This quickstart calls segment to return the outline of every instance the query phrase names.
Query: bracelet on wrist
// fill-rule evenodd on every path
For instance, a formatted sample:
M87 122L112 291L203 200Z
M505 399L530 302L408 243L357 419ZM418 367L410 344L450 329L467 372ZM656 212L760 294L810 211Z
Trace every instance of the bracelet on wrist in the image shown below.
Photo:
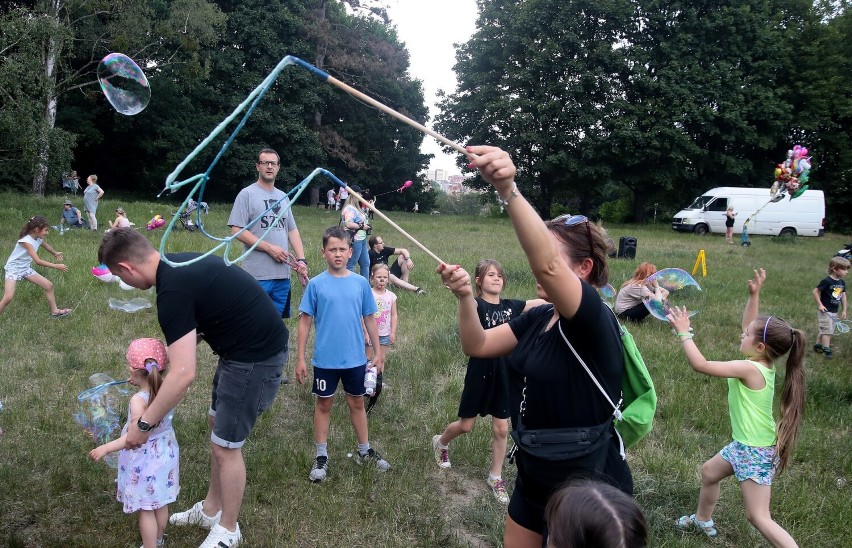
M497 198L498 203L504 207L507 207L512 199L519 196L518 188L515 182L512 183L512 188L508 197L504 199L500 196L499 192L495 191Z

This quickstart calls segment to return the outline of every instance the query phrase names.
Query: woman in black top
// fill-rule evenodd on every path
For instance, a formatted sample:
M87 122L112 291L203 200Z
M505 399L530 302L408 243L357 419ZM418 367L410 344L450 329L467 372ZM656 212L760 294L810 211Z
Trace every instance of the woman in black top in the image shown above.
M503 202L537 282L538 295L551 303L534 309L508 323L486 330L479 323L469 274L456 265L441 265L438 270L444 283L459 299L459 327L463 351L470 356L483 358L509 356L510 411L514 428L518 429L519 406L524 402L523 422L526 429L542 429L598 426L609 420L614 411L569 349L562 337L563 333L594 374L613 401L618 402L624 366L618 325L612 312L601 300L595 288L607 284L608 270L606 261L608 245L602 230L581 216L563 216L545 223L519 192L514 182L516 170L507 153L495 147L476 146L467 148L472 155L471 167L477 167L485 180L492 184ZM504 547L541 547L546 531L544 512L549 495L565 480L583 476L606 481L632 495L632 476L620 450L618 436L612 432L601 471L578 468L570 462L535 463L521 451L517 451L518 477L509 507L504 533Z

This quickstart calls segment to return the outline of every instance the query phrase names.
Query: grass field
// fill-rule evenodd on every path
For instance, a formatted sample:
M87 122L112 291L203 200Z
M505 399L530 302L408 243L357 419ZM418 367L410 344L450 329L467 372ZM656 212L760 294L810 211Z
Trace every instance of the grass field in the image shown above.
M440 472L431 456L430 439L455 417L466 361L460 350L455 322L456 300L441 286L430 259L377 218L375 231L391 245L410 249L416 265L412 281L428 290L425 297L398 291L399 337L387 360L387 388L370 417L371 442L394 466L386 475L359 467L345 455L356 446L345 403L338 401L332 414L329 480L316 486L307 480L313 453L312 423L313 399L307 386L283 385L274 407L262 417L244 449L249 479L240 520L246 546L501 546L504 511L486 488L490 432L489 422L481 420L471 434L452 442L452 469ZM108 298L154 297L141 291L126 292L91 276L101 233L74 231L61 236L53 230L46 240L65 255L70 272L38 269L55 284L58 305L75 308L70 318L52 320L41 289L23 282L0 320L0 426L6 432L0 439L0 546L126 547L140 545L135 516L124 515L114 496L114 470L86 458L94 443L73 421L76 398L96 371L121 379L125 367L124 350L133 337L160 336L154 308L131 314L109 309ZM782 239L754 236L750 248L726 244L722 235L697 236L675 233L665 225L607 226L612 238L630 234L638 239L637 260L611 260L611 282L617 288L641 261L691 270L700 249L706 251L708 276L697 278L707 296L693 323L699 348L712 359L736 359L746 284L754 268L764 267L768 274L761 310L784 318L808 333L809 349L816 335L815 304L810 292L825 274L828 260L850 237L831 233L823 238ZM659 403L654 431L628 455L635 479L637 497L651 524L651 546L706 546L710 540L671 528L676 517L695 511L700 465L730 440L725 381L699 375L690 369L670 328L654 319L631 329L656 381ZM807 352L808 400L799 443L789 470L775 481L772 504L773 516L805 547L835 547L849 544L848 524L852 522L852 335L835 336L833 361ZM507 220L394 213L391 217L445 261L471 269L481 257L501 260L507 273L506 297L526 298L534 295L534 282ZM208 347L201 346L198 378L176 411L175 426L181 449L181 494L170 511L181 511L205 496L210 448L205 416L215 361ZM41 199L0 193L0 253L10 254L22 224L35 213L58 221L62 196ZM714 546L762 546L766 544L746 520L736 481L726 480L715 518L720 532ZM324 265L319 253L321 230L337 222L336 214L297 206L295 211L313 276ZM169 207L157 202L118 203L107 195L100 208L102 225L119 204L141 230L154 213L169 214ZM170 239L169 250L207 250L213 243L198 233L180 232ZM205 530L168 528L169 547L197 546L205 536ZM205 226L223 236L230 204L212 204ZM158 245L163 230L146 233ZM294 345L296 320L287 320ZM507 479L514 480L514 468L505 466ZM303 290L295 287L294 310ZM292 379L295 358L287 366Z

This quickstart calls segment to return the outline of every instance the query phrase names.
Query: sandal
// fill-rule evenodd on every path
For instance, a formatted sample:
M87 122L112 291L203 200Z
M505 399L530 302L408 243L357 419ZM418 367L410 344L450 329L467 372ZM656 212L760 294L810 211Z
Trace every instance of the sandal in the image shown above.
M686 530L694 527L701 531L711 538L715 538L717 534L714 522L712 519L705 521L698 520L695 514L686 516L686 515L679 518L675 523L675 527L682 530Z
M69 308L66 308L62 309L58 309L60 310L56 313L51 313L51 318L55 319L64 317L69 315L72 311L73 310Z

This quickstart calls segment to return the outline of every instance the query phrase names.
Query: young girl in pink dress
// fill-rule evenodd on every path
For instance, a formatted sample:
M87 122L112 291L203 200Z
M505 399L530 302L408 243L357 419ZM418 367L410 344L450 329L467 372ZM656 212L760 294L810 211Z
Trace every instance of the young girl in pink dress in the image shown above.
M163 545L164 530L168 520L168 504L176 500L179 491L178 472L179 451L172 424L173 411L169 412L160 423L152 426L147 442L137 449L126 449L126 433L129 424L138 420L156 396L162 384L167 361L166 349L159 339L144 338L134 340L129 346L126 354L130 376L128 382L141 389L130 400L127 422L120 438L93 449L89 456L98 461L111 452L119 451L117 489L116 499L123 503L125 513L139 512L139 526L144 548L153 548Z

